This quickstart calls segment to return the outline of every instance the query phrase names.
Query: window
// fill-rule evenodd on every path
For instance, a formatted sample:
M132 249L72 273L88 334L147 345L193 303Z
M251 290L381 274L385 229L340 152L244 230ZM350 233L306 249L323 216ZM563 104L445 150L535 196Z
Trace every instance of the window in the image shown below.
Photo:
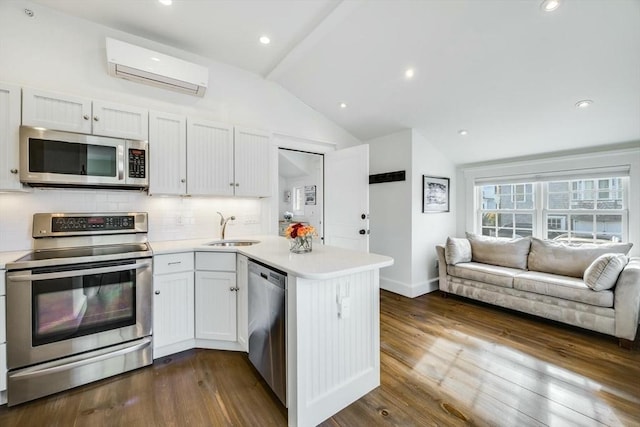
M533 231L534 203L533 184L529 183L521 184L489 185L481 187L482 204L481 211L481 220L482 234L489 236L506 237L531 236Z
M546 183L547 201L544 213L547 226L546 238L557 240L575 242L592 242L599 243L624 240L623 233L627 216L622 182L623 178L616 178L555 181Z
M479 197L478 222L481 234L489 236L508 237L531 236L569 242L590 242L597 243L627 241L627 177L612 177L559 180L540 182L486 185L477 186Z

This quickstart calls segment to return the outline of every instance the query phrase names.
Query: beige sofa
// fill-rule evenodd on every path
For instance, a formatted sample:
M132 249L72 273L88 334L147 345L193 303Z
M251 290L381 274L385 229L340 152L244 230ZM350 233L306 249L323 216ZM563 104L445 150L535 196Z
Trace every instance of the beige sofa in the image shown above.
M572 245L533 238L506 239L481 236L467 233L467 238L449 238L446 245L436 246L439 262L439 289L445 293L451 293L618 337L621 346L629 348L633 347L638 327L640 308L640 258L626 256L633 244L625 243Z

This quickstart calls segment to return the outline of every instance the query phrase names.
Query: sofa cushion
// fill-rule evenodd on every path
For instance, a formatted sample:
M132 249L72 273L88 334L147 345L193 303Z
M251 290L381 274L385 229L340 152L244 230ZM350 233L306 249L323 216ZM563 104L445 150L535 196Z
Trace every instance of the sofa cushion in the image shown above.
M499 286L513 288L513 278L518 274L523 272L522 270L473 262L462 263L447 266L447 273L451 276L487 283Z
M602 307L613 307L614 297L613 291L609 290L598 292L593 291L580 279L571 277L554 275L554 274L530 271L519 274L514 278L513 287L519 290L550 296Z
M528 258L528 269L530 270L574 277L578 278L582 278L588 266L599 256L606 253L616 253L627 254L632 247L632 243L590 244L570 244L534 238L531 238L531 247Z
M614 287L620 274L629 261L628 256L621 254L614 254L608 253L600 256L593 261L585 271L584 276L584 283L590 288L595 291L600 291L610 289Z
M454 238L448 237L446 242L445 249L445 255L446 263L450 265L455 265L462 262L470 262L472 258L471 247L469 240L465 238Z
M527 269L527 257L530 247L530 242L529 238L517 238L511 239L491 237L478 235L471 233L466 233L472 249L472 261L477 262L519 269Z

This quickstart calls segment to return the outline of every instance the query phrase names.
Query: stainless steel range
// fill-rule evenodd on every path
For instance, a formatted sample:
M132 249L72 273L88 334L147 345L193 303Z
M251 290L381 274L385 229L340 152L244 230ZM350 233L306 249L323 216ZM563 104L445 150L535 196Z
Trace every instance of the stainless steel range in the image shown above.
M33 223L34 251L21 259L7 265L7 327L8 405L13 405L148 365L152 363L152 253L147 243L147 213L68 214L70 213L34 214Z

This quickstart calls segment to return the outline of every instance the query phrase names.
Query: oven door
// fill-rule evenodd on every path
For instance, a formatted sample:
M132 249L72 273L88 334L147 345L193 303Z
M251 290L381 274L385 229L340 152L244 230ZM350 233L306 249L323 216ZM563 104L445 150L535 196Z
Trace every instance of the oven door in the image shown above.
M7 369L14 369L126 342L151 335L151 314L152 292L151 258L112 261L38 268L7 273Z

